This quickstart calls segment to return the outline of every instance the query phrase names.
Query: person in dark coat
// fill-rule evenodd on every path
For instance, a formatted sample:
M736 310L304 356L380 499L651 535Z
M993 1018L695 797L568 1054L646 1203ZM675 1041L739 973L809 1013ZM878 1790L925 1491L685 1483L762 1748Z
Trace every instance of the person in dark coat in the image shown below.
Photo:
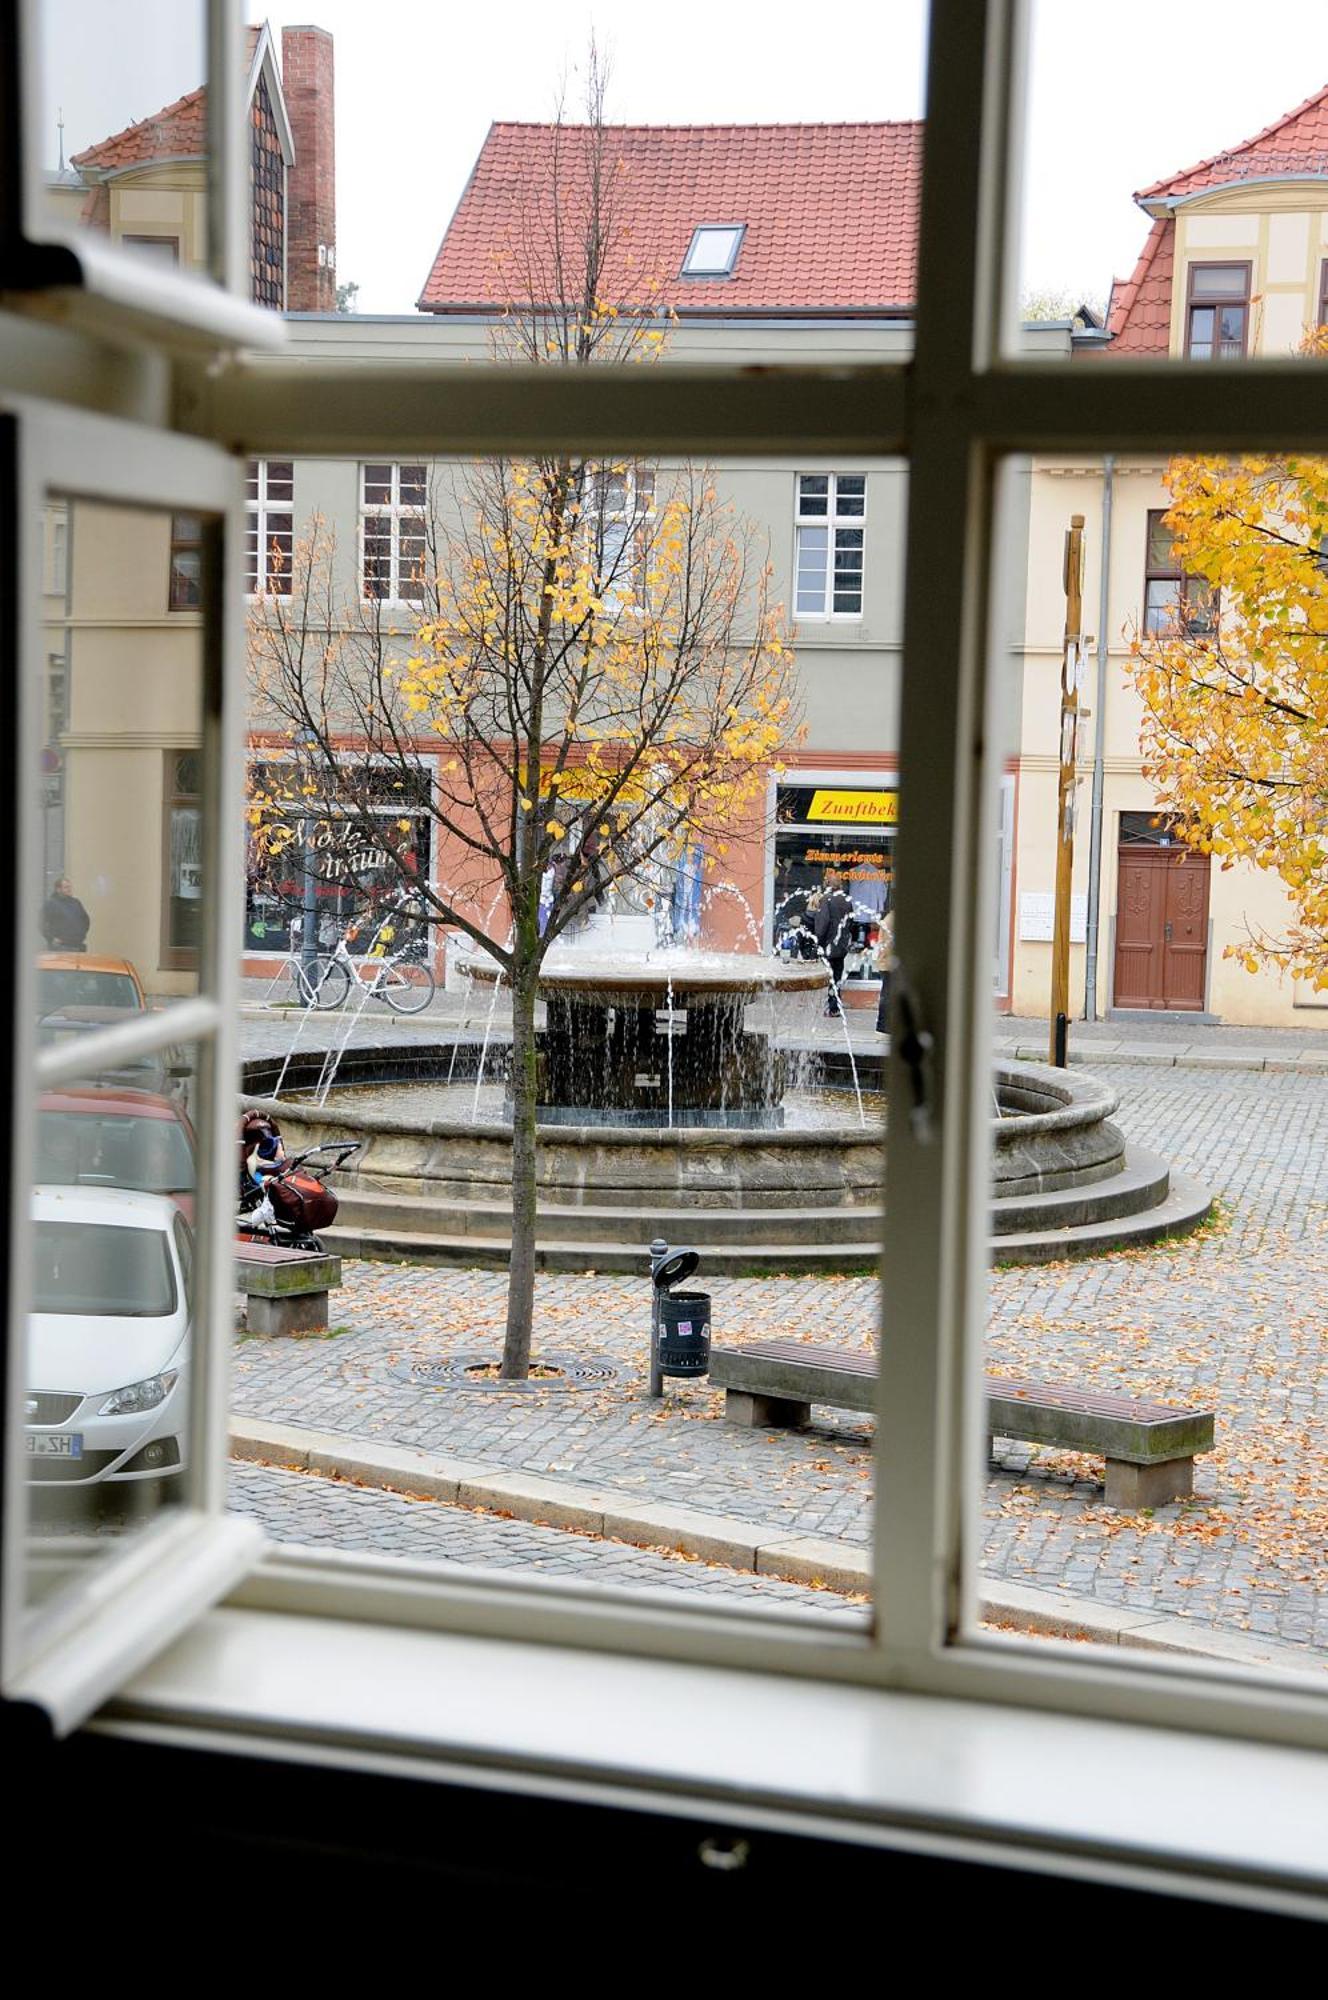
M836 871L829 871L826 876L824 887L811 919L817 946L829 964L832 983L825 1010L828 1015L837 1016L842 1012L839 996L851 934L853 905L842 885L842 879Z
M56 951L84 951L90 923L89 913L73 892L69 877L62 875L55 883L51 894L44 903L41 914L41 931L49 949Z

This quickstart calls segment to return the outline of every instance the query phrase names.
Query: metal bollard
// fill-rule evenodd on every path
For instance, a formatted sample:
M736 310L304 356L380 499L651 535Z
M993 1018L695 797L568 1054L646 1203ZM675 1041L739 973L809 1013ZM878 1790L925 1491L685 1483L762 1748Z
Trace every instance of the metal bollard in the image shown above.
M660 1288L657 1282L659 1272L669 1256L669 1246L664 1239L654 1239L650 1245L652 1296L649 1371L649 1396L657 1399L662 1397L662 1377L659 1361Z

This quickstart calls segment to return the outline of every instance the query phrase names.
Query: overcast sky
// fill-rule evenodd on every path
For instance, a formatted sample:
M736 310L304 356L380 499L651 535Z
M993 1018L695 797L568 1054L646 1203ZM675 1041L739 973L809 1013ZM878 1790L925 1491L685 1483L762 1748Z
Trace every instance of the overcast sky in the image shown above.
M564 72L573 98L592 26L612 57L611 116L629 122L679 123L901 119L922 115L925 45L923 0L838 0L820 16L802 0L672 0L653 8L634 0L539 0L297 0L290 7L251 0L250 17L281 24L314 21L334 34L336 50L339 278L360 283L360 311L410 312L491 120L547 118ZM1328 0L1040 0L1036 7L1022 285L1104 297L1111 275L1130 272L1147 224L1130 199L1135 189L1247 137L1328 83ZM153 111L200 79L193 0L43 0L51 31L45 152L54 165L56 104L65 109L68 152Z

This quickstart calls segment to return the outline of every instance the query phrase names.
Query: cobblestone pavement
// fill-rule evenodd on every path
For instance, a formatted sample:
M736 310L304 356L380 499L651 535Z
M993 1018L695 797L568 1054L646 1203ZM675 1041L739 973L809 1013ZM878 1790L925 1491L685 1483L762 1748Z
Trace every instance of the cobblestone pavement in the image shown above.
M988 1475L983 1573L1316 1647L1328 1647L1328 1380L1325 1375L1325 1292L1328 1279L1328 1079L1278 1072L1151 1070L1101 1063L1124 1097L1119 1119L1129 1134L1211 1184L1224 1202L1224 1224L1182 1242L1084 1262L994 1272L988 1365L1117 1392L1217 1403L1219 1449L1197 1463L1195 1500L1137 1517L1106 1511L1092 1460L1007 1445ZM819 1411L816 1426L801 1434L735 1431L721 1423L721 1396L701 1385L675 1386L660 1406L645 1397L646 1286L643 1280L585 1275L539 1279L535 1350L604 1371L591 1388L502 1393L447 1381L449 1364L493 1356L501 1339L504 1275L348 1262L333 1311L342 1328L326 1339L238 1341L233 1403L239 1413L398 1442L555 1477L561 1475L805 1533L864 1543L870 1531L870 1425ZM876 1282L863 1278L712 1280L715 1337L728 1342L764 1334L869 1347L876 1318ZM276 1487L265 1517L279 1535L286 1515ZM308 1533L309 1501L297 1523L291 1502L291 1535Z
M751 1575L681 1556L659 1553L596 1537L408 1498L278 1468L238 1463L231 1466L230 1503L234 1510L257 1518L277 1540L413 1560L531 1573L620 1588L681 1590L723 1607L755 1604L774 1609L809 1609L845 1622L864 1623L869 1613L860 1601L831 1592Z

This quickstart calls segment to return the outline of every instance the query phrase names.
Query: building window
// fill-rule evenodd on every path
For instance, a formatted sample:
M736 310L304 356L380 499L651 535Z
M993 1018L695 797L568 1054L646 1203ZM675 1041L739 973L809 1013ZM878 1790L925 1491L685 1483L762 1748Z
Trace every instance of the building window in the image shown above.
M195 611L202 607L202 521L199 515L192 513L178 513L171 516L169 568L169 610L174 611Z
M1328 327L1328 258L1321 263L1317 323L1320 328Z
M293 461L252 461L248 464L246 564L246 593L290 595L293 552Z
M861 617L863 600L865 475L807 474L796 477L796 615L800 618Z
M695 228L682 268L682 276L711 279L731 276L745 232L745 224L703 225Z
M123 234L119 239L122 244L173 267L179 263L179 238L172 236L136 234Z
M881 920L892 901L893 853L898 816L898 791L870 778L860 783L793 782L777 785L771 899L773 944L783 958L815 957L815 903L828 888L839 886L850 898L853 913L846 937L845 982L871 982L878 978L871 959Z
M1184 574L1179 566L1172 535L1166 524L1166 509L1148 510L1143 630L1147 637L1172 637L1182 634L1203 638L1215 634L1218 620L1218 589L1201 577Z
M611 468L588 469L586 485L586 516L593 540L593 560L602 596L620 606L645 602L645 569L650 523L654 517L655 479L654 469L620 464Z
M420 605L424 600L425 586L427 474L425 465L376 463L362 466L362 598Z
M1189 268L1185 347L1186 358L1201 359L1243 358L1247 349L1251 266L1248 262L1232 264L1191 264Z
M164 968L193 967L197 962L202 881L202 842L201 759L196 750L166 752L163 801L163 886L162 963Z

